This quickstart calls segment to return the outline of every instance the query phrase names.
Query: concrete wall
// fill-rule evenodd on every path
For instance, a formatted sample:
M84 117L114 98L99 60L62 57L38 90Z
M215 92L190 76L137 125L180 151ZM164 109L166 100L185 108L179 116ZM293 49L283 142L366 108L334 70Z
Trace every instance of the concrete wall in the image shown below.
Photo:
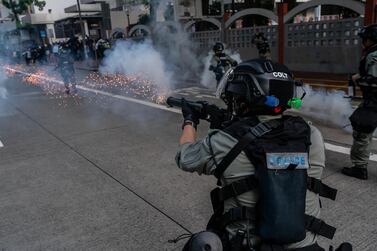
M357 35L358 31L363 25L363 18L350 19L291 24L286 24L285 64L291 69L295 71L335 73L349 73L357 71L358 63L361 56L361 41ZM232 29L226 30L223 37L220 30L214 31L196 32L192 33L192 38L193 42L197 43L200 49L200 53L204 50L210 50L215 42L221 41L227 44L227 47L239 52L243 60L254 58L258 56L257 50L251 42L253 35L257 32L263 32L269 41L273 59L278 60L278 50L277 46L278 26L263 26L263 27Z
M126 12L120 11L111 11L110 16L111 14L111 22L113 30L119 28L123 30L127 27L127 17L125 13Z
M277 38L277 26L262 26L260 27L251 28L231 29L227 30L226 34L225 39L227 46L239 52L242 60L246 60L251 59L258 57L258 51L255 45L252 44L252 38L256 32L263 32L270 43L270 46L272 54L272 58L276 61L278 57Z
M357 72L358 63L361 56L361 41L357 35L359 30L363 25L363 18L350 19L291 24L286 24L285 64L293 71L315 72L338 73L348 73ZM277 37L278 39L278 28L276 25L251 28L229 29L224 32L220 30L196 32L191 32L191 40L197 44L198 54L206 54L216 42L224 42L229 48L240 53L242 60L246 60L258 57L258 51L251 42L253 35L257 32L263 32L268 40L270 44L273 59L277 61L278 57Z
M174 3L175 20L181 20L194 18L194 19L203 17L202 12L202 0L192 0L190 6L188 6L186 7L180 4L181 0L175 0Z
M298 71L308 71L338 73L349 73L357 71L359 60L361 56L361 42L357 34L359 30L363 25L363 18L357 18L334 21L323 21L311 23L293 24L286 25L286 43L285 47L286 57L286 64L292 69Z
M125 11L111 11L110 13L111 17L111 21L112 27L113 30L119 28L124 29L129 25L128 23L127 16ZM146 11L143 5L136 5L138 6L133 6L129 11L130 25L134 24L138 22L139 16L140 15L146 12Z
M0 14L2 19L8 17L10 14L10 10L5 7L5 6L0 3Z

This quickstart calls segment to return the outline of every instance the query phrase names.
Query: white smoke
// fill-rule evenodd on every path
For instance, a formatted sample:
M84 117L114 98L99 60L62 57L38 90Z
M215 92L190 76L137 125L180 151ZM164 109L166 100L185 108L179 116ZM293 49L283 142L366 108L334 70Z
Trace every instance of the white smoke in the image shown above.
M4 99L7 98L8 94L7 90L3 85L7 79L7 76L1 63L0 64L0 98Z
M166 20L165 19L165 13L169 7L172 3L172 1L170 0L159 0L157 5L155 6L157 7L156 14L156 18L158 22L168 21Z
M136 76L140 76L147 80L157 84L161 88L165 89L170 87L172 74L168 71L162 55L153 47L152 42L148 40L142 43L133 42L128 40L129 41L121 41L115 44L115 48L105 57L99 71L103 74L123 74Z
M0 98L6 99L4 98L6 98L8 94L6 89L2 87L0 87Z
M106 56L100 69L100 73L118 73L136 75L143 75L156 84L161 87L168 88L178 83L186 83L190 80L199 78L202 71L203 64L200 58L198 58L195 52L197 48L195 44L191 42L190 34L184 31L183 27L180 23L171 21L159 22L150 25L153 27L153 41L148 40L141 42L121 42L116 44L115 48ZM156 3L157 13L164 13L171 1L163 0Z
M211 49L208 54L203 60L204 68L202 73L200 77L200 84L210 89L212 89L216 88L216 82L215 74L214 72L209 70L211 63L211 61L214 55L214 53ZM226 49L224 52L239 63L242 61L241 58L240 54L229 49Z
M303 105L300 110L303 114L307 115L324 123L330 125L342 127L342 128L350 124L349 120L349 116L352 114L353 110L351 103L348 99L344 98L345 94L343 91L334 91L318 90L314 90L309 86L307 84L304 88L307 93L303 101ZM298 96L302 95L302 91L298 91Z

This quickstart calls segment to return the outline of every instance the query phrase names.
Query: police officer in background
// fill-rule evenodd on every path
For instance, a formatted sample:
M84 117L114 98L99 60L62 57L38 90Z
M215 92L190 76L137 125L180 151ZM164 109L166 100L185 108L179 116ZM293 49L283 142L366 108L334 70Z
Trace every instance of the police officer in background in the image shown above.
M257 32L253 37L252 42L257 48L258 49L259 57L263 59L271 59L271 52L269 43L263 32Z
M232 67L237 66L237 61L232 58L228 55L224 53L225 48L223 44L219 42L213 46L213 52L214 54L211 60L211 64L210 65L209 70L214 72L216 76L217 83L220 83L219 82L225 73Z
M306 123L302 118L282 115L286 109L300 106L301 99L294 97L296 83L292 78L291 72L284 66L265 59L256 59L239 64L224 85L219 86L222 99L227 106L228 113L233 115L233 119L222 124L221 128L213 130L203 139L197 140L197 128L201 115L182 98L183 133L180 139L180 148L176 158L177 166L184 171L215 176L218 180L218 187L211 192L211 199L214 213L209 222L206 231L193 235L186 244L184 250L192 251L199 250L235 250L282 251L286 250L299 251L324 251L317 243L318 235L331 238L336 230L319 219L321 209L319 196L334 199L337 191L321 183L321 179L325 163L325 153L323 137L318 129ZM349 244L344 244L336 250L353 250Z
M368 179L368 174L367 169L370 153L370 145L373 137L373 133L377 126L377 24L373 24L362 29L359 35L362 39L363 51L363 56L360 63L359 70L359 74L353 75L352 80L359 85L363 95L363 101L350 118L353 129L353 144L351 150L351 161L354 166L343 168L342 173L349 176L364 180Z
M70 94L77 94L76 81L74 65L74 60L70 46L68 43L63 43L59 48L58 61L56 69L59 69L65 86L65 92L67 95Z

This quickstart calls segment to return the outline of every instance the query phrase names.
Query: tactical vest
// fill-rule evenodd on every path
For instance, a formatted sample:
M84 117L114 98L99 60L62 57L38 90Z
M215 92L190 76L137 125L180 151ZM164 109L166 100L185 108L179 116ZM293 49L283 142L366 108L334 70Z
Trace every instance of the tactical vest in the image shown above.
M230 125L223 131L239 140L238 142L218 165L215 171L219 186L224 172L237 156L243 151L255 168L255 174L225 186L218 187L211 192L211 197L214 213L208 224L207 229L217 232L220 236L225 232L225 227L235 222L257 219L257 233L261 238L263 243L281 245L302 241L306 236L306 230L325 237L332 239L336 229L328 225L323 221L312 216L305 215L306 193L308 189L313 192L330 199L335 200L337 191L325 185L319 180L308 176L310 139L310 127L301 117L284 116L280 119L260 123L256 118L243 119ZM254 189L258 190L259 198L256 209L241 207L233 208L224 214L224 201ZM235 237L226 244L228 250L239 250L240 244L245 237L244 231L239 231Z
M377 103L377 76L372 76L376 79L375 80L372 86L366 83L359 83L360 88L362 92L363 96L364 99L374 101L374 103ZM359 65L359 71L360 75L362 78L368 76L366 61L369 54L370 54L377 51L377 45L372 46L372 47L365 51Z

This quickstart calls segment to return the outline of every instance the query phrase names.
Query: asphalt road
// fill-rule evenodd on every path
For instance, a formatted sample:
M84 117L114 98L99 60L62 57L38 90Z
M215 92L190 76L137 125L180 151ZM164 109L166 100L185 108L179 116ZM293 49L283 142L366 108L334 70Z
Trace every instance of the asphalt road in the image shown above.
M81 90L80 98L56 98L46 95L39 87L26 85L13 78L4 83L8 93L6 98L0 98L0 186L0 250L180 250L185 241L175 244L168 243L169 239L188 232L197 232L204 229L211 213L209 193L216 183L214 178L185 173L176 167L174 160L180 134L181 119L180 114L113 96L95 95ZM349 155L333 151L327 151L327 164L324 176L325 182L339 189L337 202L323 200L323 218L338 228L337 234L331 243L336 246L345 240L353 243L356 251L377 251L377 163L372 161L370 167L370 180L362 181L340 175L340 168L349 164ZM351 136L341 130L318 124L329 143L348 148L351 143ZM200 129L200 136L205 134L207 127L204 122ZM329 241L321 239L320 244L329 246ZM372 149L376 149L375 141Z

